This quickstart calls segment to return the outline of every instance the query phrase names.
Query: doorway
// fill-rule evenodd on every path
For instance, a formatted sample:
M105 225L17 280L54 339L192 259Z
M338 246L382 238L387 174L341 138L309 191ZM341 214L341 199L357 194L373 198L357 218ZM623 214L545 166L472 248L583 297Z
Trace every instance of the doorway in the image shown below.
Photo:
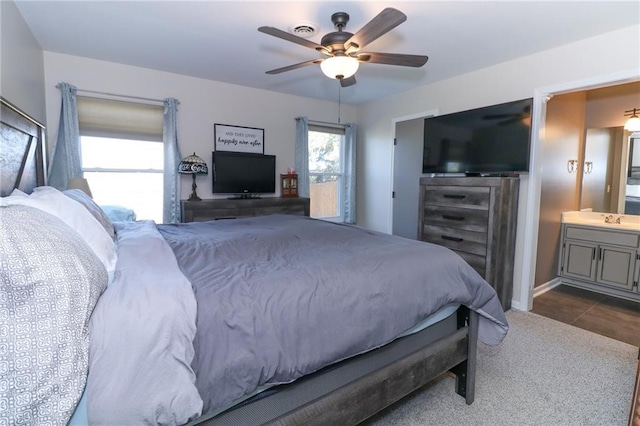
M553 96L568 94L579 94L606 88L625 88L628 83L640 88L640 76L632 71L607 77L603 77L546 88L537 89L534 98L534 126L532 131L540 137L534 138L534 145L532 149L532 167L527 195L527 204L531 213L525 219L524 252L527 263L523 269L520 279L522 294L522 306L530 310L533 304L533 298L546 292L559 284L557 277L557 256L551 256L546 258L541 254L545 248L539 243L545 238L543 222L548 211L548 206L544 201L549 194L543 191L543 179L549 172L550 165L545 163L545 152L547 148L545 144L554 130L546 126L548 102ZM623 110L630 108L615 108L609 107L607 115L600 118L601 122L592 127L620 127L624 122ZM574 210L578 208L580 195L576 186L576 192L570 194L574 199ZM541 268L546 268L548 279L540 278L537 274ZM550 221L554 221L553 225L559 228L560 216L555 214ZM640 103L640 97L632 94L632 102ZM588 122L597 123L594 117L585 116ZM547 245L545 249L556 248L555 243L553 246ZM565 166L568 159L564 157L563 162ZM586 126L582 126L584 132L586 133ZM612 119L617 121L610 125Z

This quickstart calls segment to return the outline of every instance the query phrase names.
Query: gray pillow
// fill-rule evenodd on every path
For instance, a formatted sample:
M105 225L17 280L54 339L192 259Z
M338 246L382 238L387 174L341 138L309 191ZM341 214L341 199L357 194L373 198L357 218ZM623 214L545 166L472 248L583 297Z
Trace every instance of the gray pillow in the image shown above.
M97 300L107 284L107 273L105 267L77 232L56 217L41 210L26 206L14 205L0 208L0 396L2 417L9 419L9 423L66 425L70 418L86 384L89 341L88 322Z
M95 203L91 197L90 197L80 189L71 189L63 191L63 193L72 199L82 204L105 229L113 240L115 237L115 233L113 225L109 218L99 205Z

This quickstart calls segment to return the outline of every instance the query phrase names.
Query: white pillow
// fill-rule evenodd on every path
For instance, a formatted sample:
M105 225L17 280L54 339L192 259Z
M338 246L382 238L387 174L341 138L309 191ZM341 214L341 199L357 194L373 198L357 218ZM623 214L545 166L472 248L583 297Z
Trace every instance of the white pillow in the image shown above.
M42 210L59 218L77 232L91 248L110 274L115 270L117 255L115 243L100 223L89 213L85 207L65 195L53 187L44 186L35 188L32 194L28 195L15 189L11 195L0 199L0 205L26 205Z

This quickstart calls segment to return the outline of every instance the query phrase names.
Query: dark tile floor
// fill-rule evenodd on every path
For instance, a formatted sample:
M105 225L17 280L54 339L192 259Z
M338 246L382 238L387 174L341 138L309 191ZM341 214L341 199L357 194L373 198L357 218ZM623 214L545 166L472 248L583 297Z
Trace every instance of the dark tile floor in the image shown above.
M640 346L640 302L634 302L565 285L561 285L533 299L532 312L602 335L636 346Z

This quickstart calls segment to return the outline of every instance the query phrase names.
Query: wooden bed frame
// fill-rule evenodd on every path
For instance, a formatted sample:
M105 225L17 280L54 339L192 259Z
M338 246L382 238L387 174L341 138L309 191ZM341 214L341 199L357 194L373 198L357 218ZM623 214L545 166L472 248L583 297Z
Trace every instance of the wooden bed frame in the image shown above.
M462 306L458 309L456 317L449 320L456 322L444 336L374 371L329 391L309 402L300 405L272 419L262 420L257 424L289 425L314 424L350 425L359 423L406 396L440 375L450 370L456 377L456 392L466 399L467 404L474 402L478 322L478 314ZM0 179L2 196L6 196L16 187L29 194L35 186L45 185L44 126L1 97L0 144ZM203 416L190 424L197 425L216 425L221 416L210 418ZM290 387L292 393L296 393L297 380ZM384 347L360 356L374 355ZM254 402L250 401L239 408L250 407Z
M287 426L292 425L355 425L367 419L423 386L442 374L451 371L456 377L456 392L465 398L467 404L474 402L478 319L478 314L461 305L452 318L458 324L454 331L403 356L399 359L383 367L336 388L332 388L309 402L298 405L280 415L269 417L272 413L264 408L264 400L259 399L211 418L205 415L188 424L190 426L215 426L240 424L244 426L263 425ZM322 370L286 386L284 399L288 398L295 399L298 391L303 391L305 386L313 387L316 374L323 374ZM383 347L338 364L357 362L359 357L375 357L386 348ZM254 408L251 404L262 404L261 408ZM414 338L413 335L398 340ZM416 339L423 338L417 332ZM247 410L251 413L247 415L242 410ZM395 345L396 341L386 346Z

